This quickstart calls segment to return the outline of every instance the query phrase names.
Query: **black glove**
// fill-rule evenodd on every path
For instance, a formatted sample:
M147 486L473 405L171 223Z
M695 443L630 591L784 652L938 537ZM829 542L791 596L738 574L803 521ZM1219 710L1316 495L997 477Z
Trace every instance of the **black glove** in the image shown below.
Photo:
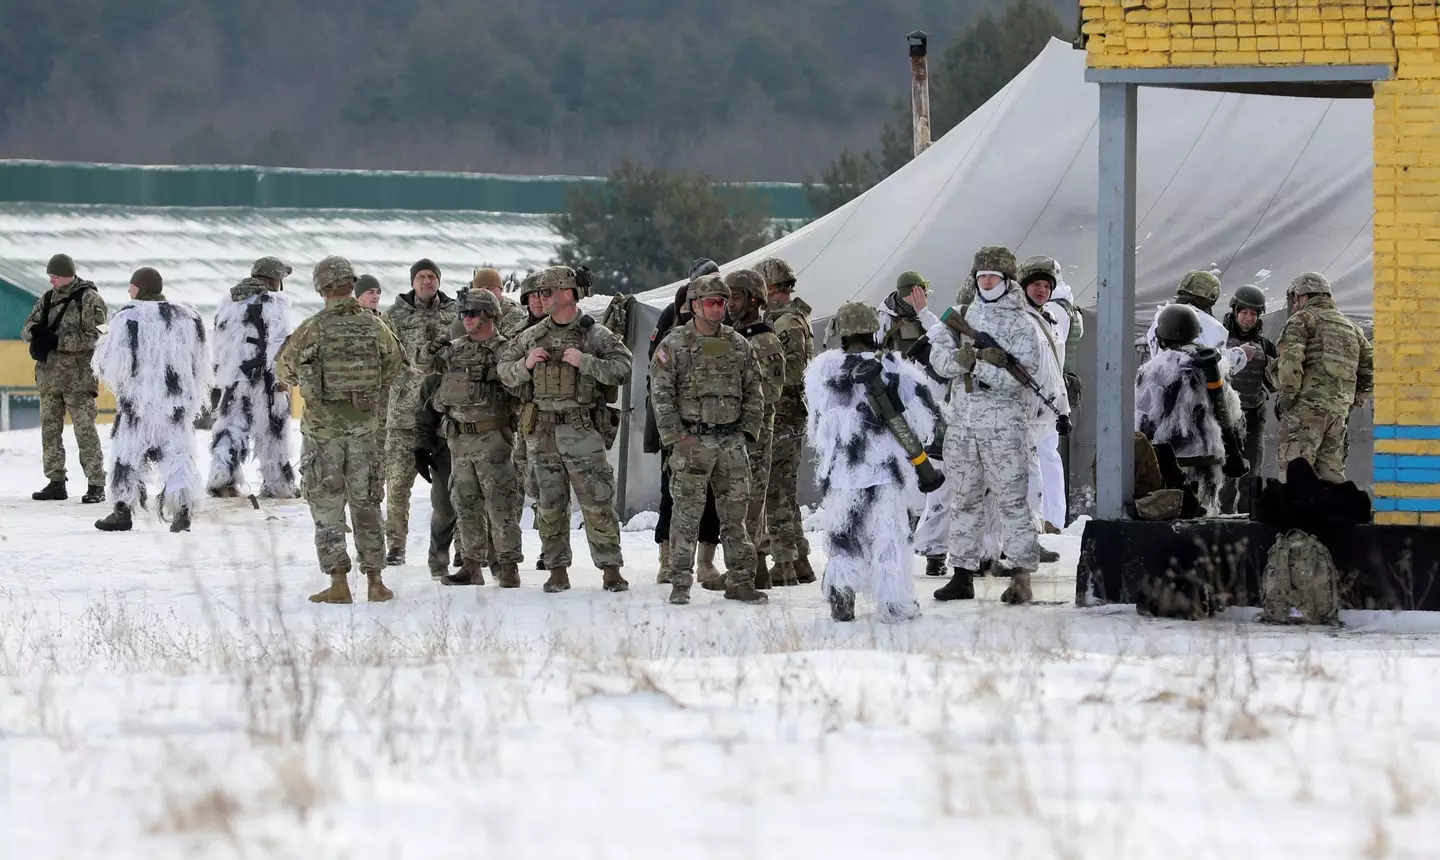
M1057 416L1055 427L1059 436L1067 436L1071 434L1072 426L1069 416L1064 414Z
M433 483L432 476L432 469L434 469L434 454L432 451L423 449L414 449L415 461L415 467L417 475L422 478L428 483Z
M263 374L266 362L263 356L258 356L240 363L239 369L246 378L253 382L259 380Z

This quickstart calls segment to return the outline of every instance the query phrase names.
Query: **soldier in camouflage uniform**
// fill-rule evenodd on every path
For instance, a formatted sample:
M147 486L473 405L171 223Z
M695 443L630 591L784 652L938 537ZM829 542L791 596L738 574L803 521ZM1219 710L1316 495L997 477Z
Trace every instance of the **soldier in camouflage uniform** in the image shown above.
M797 492L799 465L804 453L804 437L808 413L804 390L805 371L815 354L813 331L808 304L792 295L796 282L795 272L787 262L778 258L766 258L754 267L767 284L767 320L784 346L785 382L775 415L771 474L767 491L766 512L769 554L775 562L771 575L773 584L785 586L815 582L815 575L808 558L809 550L801 521Z
M484 585L483 567L488 563L498 565L495 574L502 589L520 587L518 564L522 560L519 515L523 499L519 475L513 464L514 432L519 401L503 386L498 373L499 357L508 340L497 332L502 313L499 301L488 289L472 287L462 298L461 309L466 335L448 342L427 344L419 354L423 364L443 374L433 398L435 409L444 413L441 429L451 451L451 503L457 514L463 562L461 571L442 580L447 585ZM416 449L417 466L423 465L422 449Z
M36 302L22 328L22 339L30 344L31 357L36 358L35 379L39 391L43 465L49 484L31 496L36 500L63 500L68 498L63 430L67 410L73 423L81 466L88 484L82 503L97 503L105 500L105 474L102 450L96 426L96 402L99 387L91 368L91 360L100 335L99 328L108 322L108 310L92 282L77 277L75 263L68 255L56 254L46 265L52 288Z
M412 290L397 297L385 317L401 345L407 364L390 387L385 451L387 507L385 533L388 546L387 565L403 565L405 561L411 491L416 477L414 458L414 420L425 372L413 364L420 348L448 332L456 314L456 301L440 291L440 270L432 261L423 258L411 267Z
M432 372L427 375L420 390L420 403L416 415L416 440L415 459L417 475L430 484L431 517L429 530L430 536L427 560L432 580L440 580L449 575L448 565L452 543L456 546L454 560L456 568L463 566L463 558L456 540L457 517L450 493L451 459L449 447L442 431L444 411L434 405L433 399L441 381L441 374Z
M718 273L696 278L687 293L693 314L691 322L670 332L657 348L651 364L651 394L662 445L670 449L669 464L674 507L671 533L670 604L688 604L700 518L706 505L706 486L713 488L727 567L725 597L749 603L765 603L769 598L755 587L755 549L744 527L750 502L749 482L750 456L747 445L760 439L765 407L758 366L746 338L722 323L732 292Z
M1246 285L1237 289L1230 302L1230 312L1224 317L1224 325L1231 334L1227 346L1233 347L1252 342L1260 347L1242 370L1232 375L1229 381L1239 398L1243 413L1245 428L1244 455L1250 466L1250 472L1242 479L1227 478L1221 491L1220 500L1221 512L1227 514L1250 512L1249 478L1260 474L1264 455L1265 407L1269 393L1276 389L1275 360L1278 356L1277 348L1263 333L1263 319L1266 303L1264 293L1256 286Z
M312 277L315 288L325 299L325 309L301 323L287 340L276 359L276 374L282 383L298 387L305 402L301 429L304 441L299 470L304 477L305 494L316 526L315 543L321 568L330 578L330 587L309 597L312 602L347 604L352 602L348 579L351 563L346 546L346 509L348 504L361 568L367 577L369 601L389 601L394 595L383 583L384 547L380 509L384 485L378 423L385 406L382 396L385 379L395 377L403 365L400 347L390 329L378 318L366 312L352 296L357 275L347 259L331 256L316 264Z
M538 273L532 271L522 280L518 298L526 313L522 324L512 333L506 335L512 340L525 330L537 324L546 317L538 287ZM516 433L513 459L521 478L524 495L531 500L535 511L535 520L538 528L538 506L539 494L535 470L529 460L524 433ZM545 570L547 566L542 552L537 562L537 569ZM522 401L530 400L530 390L519 391ZM521 503L523 509L523 497Z
M487 267L475 270L470 285L470 290L483 289L489 292L497 299L500 314L497 332L506 337L511 337L526 326L529 316L526 309L522 307L519 302L504 293L504 280L499 271L493 268Z
M526 438L529 460L536 472L539 501L538 527L542 541L542 553L551 574L543 589L550 594L569 589L568 569L572 561L569 537L570 493L572 487L579 500L593 563L603 571L603 589L614 592L628 590L628 583L619 572L623 564L616 513L613 506L614 474L606 455L608 446L595 421L596 409L618 396L618 387L631 376L632 358L622 339L581 312L577 302L589 291L588 271L582 280L569 266L553 266L541 272L536 283L548 318L521 332L506 349L500 364L500 377L513 392L529 391L532 399L521 408L520 427Z
M759 436L747 444L750 469L750 498L745 517L746 533L756 545L765 525L763 517L771 468L775 409L781 396L785 377L784 347L771 326L762 319L766 300L764 279L752 270L742 268L725 276L725 283L730 289L729 314L736 331L748 341L758 368L763 405L763 417ZM763 553L757 547L754 584L757 589L768 589L772 583ZM701 581L701 586L714 590L724 587L724 577L715 577L713 582Z
M1277 371L1278 394L1275 411L1279 424L1278 458L1282 474L1290 461L1299 457L1310 461L1321 480L1344 482L1348 415L1373 394L1373 348L1362 329L1338 311L1332 298L1330 284L1322 274L1307 272L1294 279L1288 292L1292 313L1280 337Z

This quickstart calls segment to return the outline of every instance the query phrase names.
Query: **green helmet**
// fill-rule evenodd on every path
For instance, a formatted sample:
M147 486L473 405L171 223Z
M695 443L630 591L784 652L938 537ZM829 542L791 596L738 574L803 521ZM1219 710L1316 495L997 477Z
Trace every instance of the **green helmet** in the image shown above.
M902 272L897 278L895 291L900 294L908 295L911 289L917 286L923 289L928 289L929 283L919 272L911 270Z
M1197 304L1202 306L1208 310L1218 299L1222 290L1221 282L1216 275L1208 271L1195 270L1187 273L1180 281L1177 288L1177 296L1188 296L1196 300Z
M729 287L731 294L742 293L762 304L766 303L766 285L763 278L756 271L749 269L739 269L724 276L725 284Z
M1012 251L1002 246L989 245L981 248L975 255L973 262L971 274L976 275L981 272L991 271L1000 273L1006 280L1016 280L1018 268L1016 258Z
M529 296L539 290L538 282L539 272L530 272L522 279L519 291L519 299L523 302L527 300Z
M1037 280L1048 280L1052 288L1059 285L1060 281L1059 267L1055 260L1046 255L1028 257L1018 268L1018 280L1022 288Z
M1331 295L1331 284L1323 274L1312 272L1305 272L1296 277L1291 284L1287 293L1292 296L1300 296L1316 294L1323 295Z
M1231 310L1252 309L1263 312L1266 306L1266 299L1264 293L1259 287L1252 285L1243 285L1236 290L1230 301Z
M777 257L771 257L762 260L754 266L754 270L765 280L767 289L772 287L783 286L789 290L793 290L797 278L794 268L786 261Z
M588 295L588 290L581 286L578 282L576 270L568 266L562 265L556 265L543 270L538 274L536 289L542 290L547 289L557 290L568 289L574 290L577 300Z
M258 278L266 278L281 280L293 273L293 268L275 256L264 256L255 261L251 270L251 277Z
M460 315L464 316L467 312L479 312L482 317L497 321L500 314L500 307L499 300L489 289L473 288L466 291L461 295L459 304Z
M688 300L693 301L713 297L721 297L729 300L732 291L720 274L707 274L699 277L690 283L687 295Z
M1201 334L1201 325L1195 309L1185 304L1171 303L1161 309L1156 322L1156 339L1163 348L1174 346L1182 346L1193 342Z
M350 286L356 283L357 277L353 267L348 259L338 256L327 256L314 266L312 279L315 290L323 295L333 289Z
M836 336L873 335L880 330L881 324L877 310L864 302L850 301L841 305L836 311L829 325L831 333Z

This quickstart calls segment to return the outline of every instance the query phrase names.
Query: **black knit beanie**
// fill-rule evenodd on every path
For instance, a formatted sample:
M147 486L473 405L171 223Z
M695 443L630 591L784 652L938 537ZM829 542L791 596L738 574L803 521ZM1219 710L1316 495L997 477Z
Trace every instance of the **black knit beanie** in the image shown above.
M377 278L372 275L364 274L359 277L353 293L357 296L372 290L381 291L381 286Z
M163 279L161 275L154 267L143 267L134 271L129 282L138 288L136 299L152 298L161 295L163 288Z
M56 254L49 261L46 269L47 275L59 277L75 277L77 273L75 262L68 254Z
M410 276L412 285L417 274L422 271L428 270L434 273L437 279L441 279L441 273L439 268L431 259L425 258L413 264L410 269Z

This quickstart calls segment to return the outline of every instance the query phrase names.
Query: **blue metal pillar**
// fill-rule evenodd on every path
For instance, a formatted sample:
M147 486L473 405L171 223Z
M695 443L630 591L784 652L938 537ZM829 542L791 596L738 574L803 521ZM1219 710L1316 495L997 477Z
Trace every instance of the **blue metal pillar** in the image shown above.
M1124 515L1124 504L1133 494L1134 377L1138 369L1138 357L1134 345L1137 86L1129 83L1101 83L1099 104L1098 297L1096 389L1093 400L1097 410L1096 502L1098 519L1121 519Z

